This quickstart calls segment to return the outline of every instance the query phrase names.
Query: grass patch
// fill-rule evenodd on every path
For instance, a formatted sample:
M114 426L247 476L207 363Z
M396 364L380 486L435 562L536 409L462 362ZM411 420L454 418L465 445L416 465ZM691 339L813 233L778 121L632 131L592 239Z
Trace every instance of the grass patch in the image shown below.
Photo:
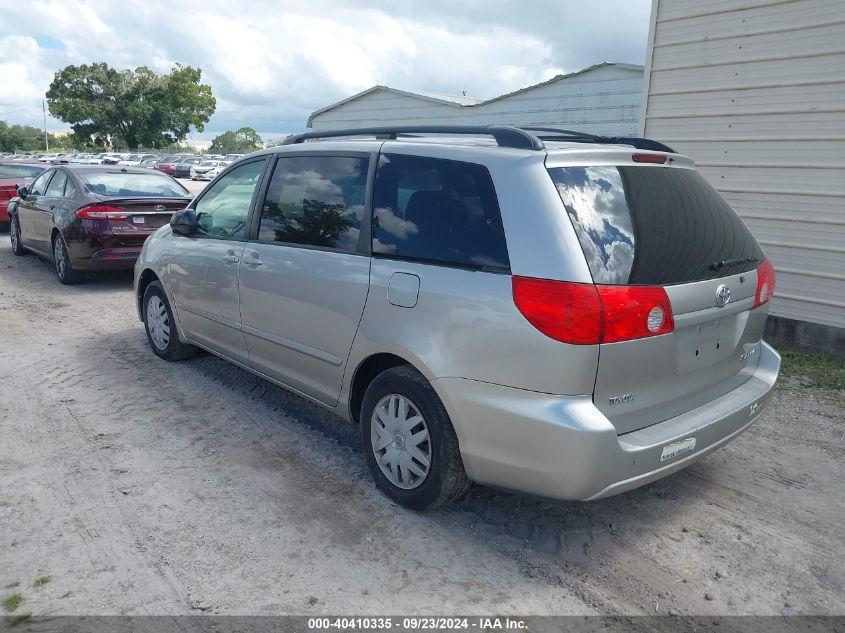
M20 583L19 581L14 581L4 586L4 589L12 589L17 587L21 584Z
M34 581L34 585L36 588L45 586L47 584L52 581L52 576L46 575L38 578Z
M845 359L826 353L811 353L788 350L781 351L782 361L781 372L783 377L797 382L799 386L833 392L845 392Z
M23 595L19 593L14 593L5 598L2 602L2 606L4 611L8 613L15 611L20 605L23 601Z

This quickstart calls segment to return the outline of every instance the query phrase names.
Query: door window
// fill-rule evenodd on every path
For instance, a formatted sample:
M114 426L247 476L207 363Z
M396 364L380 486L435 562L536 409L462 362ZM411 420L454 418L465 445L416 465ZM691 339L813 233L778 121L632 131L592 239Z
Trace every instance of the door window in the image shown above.
M374 193L373 253L393 257L479 268L509 269L509 261L500 211L490 175L483 166L448 160L396 155L384 155L380 158Z
M332 248L353 252L357 250L363 216L369 162L367 158L322 156L280 158L276 164L262 210L258 236L259 240Z
M212 185L198 201L195 208L197 219L197 234L224 238L243 239L246 233L246 225L253 197L266 161L258 160L244 164L232 170Z
M67 175L63 171L57 170L54 175L49 184L44 195L47 197L52 197L59 198L63 196L67 179Z
M35 196L43 196L47 187L47 184L51 176L55 172L52 170L44 173L33 182L30 191L30 195Z

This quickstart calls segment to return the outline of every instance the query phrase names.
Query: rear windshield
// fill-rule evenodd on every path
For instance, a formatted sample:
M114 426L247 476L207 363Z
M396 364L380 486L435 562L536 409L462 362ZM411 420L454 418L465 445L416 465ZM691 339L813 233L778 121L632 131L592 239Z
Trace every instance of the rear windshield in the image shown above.
M169 177L155 172L151 170L150 173L96 172L78 173L85 186L88 192L103 196L172 197L184 197L189 195L187 190Z
M0 179L11 179L15 178L28 179L34 178L45 170L47 166L30 165L0 164Z
M754 270L763 258L762 251L746 226L731 208L698 172L690 169L623 166L553 168L549 171L575 229L595 282L603 284L662 285L686 283L720 277Z

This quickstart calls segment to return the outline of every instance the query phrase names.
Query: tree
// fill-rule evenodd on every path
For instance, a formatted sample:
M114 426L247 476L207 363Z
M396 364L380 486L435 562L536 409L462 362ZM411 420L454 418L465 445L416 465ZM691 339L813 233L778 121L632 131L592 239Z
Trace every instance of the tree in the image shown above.
M234 131L227 131L215 137L212 141L209 151L211 153L225 154L234 153L247 153L263 148L263 142L260 136L253 128L248 127L244 127Z
M33 151L44 151L45 147L44 130L35 127L19 125L13 125L9 126L5 121L0 121L0 152ZM51 149L58 144L58 138L51 134L48 135L49 144Z
M167 74L159 74L146 67L139 67L134 70L117 70L104 63L94 63L90 65L70 65L56 73L46 95L50 114L70 124L75 138L87 145L106 147L118 139L132 150L141 146L159 148L184 139L192 127L201 132L216 108L216 101L209 86L201 83L201 70L178 64Z

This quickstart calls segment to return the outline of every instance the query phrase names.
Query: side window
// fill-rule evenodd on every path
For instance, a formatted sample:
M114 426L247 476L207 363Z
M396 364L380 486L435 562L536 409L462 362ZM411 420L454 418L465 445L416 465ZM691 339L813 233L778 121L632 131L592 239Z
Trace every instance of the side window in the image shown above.
M335 248L350 251L357 249L363 215L369 162L368 158L323 156L278 158L262 209L258 236L259 240Z
M380 158L374 193L373 253L402 258L479 267L509 268L509 263L505 237L496 195L490 175L483 166L447 160L396 155L384 155Z
M206 191L198 201L195 208L197 219L197 234L239 239L245 237L247 220L249 213L252 199L266 161L260 160L247 163L229 172Z
M46 190L48 181L53 173L56 171L52 170L48 170L36 179L32 184L30 188L30 195L37 196L44 196Z
M62 170L56 170L54 177L51 180L44 195L47 197L54 197L58 198L63 197L65 185L67 181L67 176Z
M72 179L68 177L64 190L64 197L69 198L74 196L76 192L76 187Z

